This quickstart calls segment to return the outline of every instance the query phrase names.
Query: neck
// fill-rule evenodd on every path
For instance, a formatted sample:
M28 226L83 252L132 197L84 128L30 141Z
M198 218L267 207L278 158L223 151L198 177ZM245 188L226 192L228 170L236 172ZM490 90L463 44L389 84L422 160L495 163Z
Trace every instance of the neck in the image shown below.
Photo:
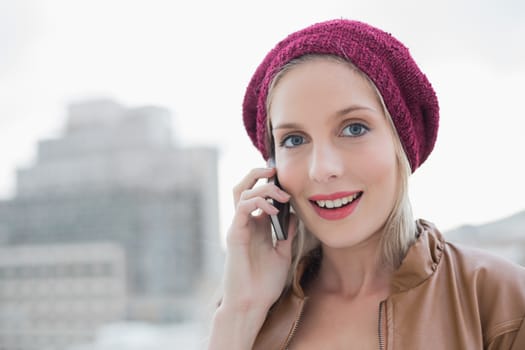
M317 289L326 292L339 294L345 297L352 298L360 296L367 296L379 294L388 294L391 279L393 271L381 262L380 241L381 234L379 233L374 235L369 239L358 246L346 248L332 248L323 245L323 256L318 277Z

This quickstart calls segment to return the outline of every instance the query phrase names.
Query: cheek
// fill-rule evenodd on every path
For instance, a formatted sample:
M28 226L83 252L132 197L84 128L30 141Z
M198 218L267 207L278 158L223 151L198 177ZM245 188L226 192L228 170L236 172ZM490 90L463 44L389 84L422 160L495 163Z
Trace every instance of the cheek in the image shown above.
M370 172L377 174L377 176L390 176L395 173L396 163L396 159L395 154L393 150L386 152L383 150L377 150L373 156L376 161L374 162L368 162L369 166Z
M397 164L395 152L392 145L384 145L384 147L379 147L372 152L368 157L369 160L374 159L373 161L364 162L366 170L363 175L367 176L363 179L372 187L370 189L376 188L385 201L387 202L395 196L396 192L398 174L397 173Z
M297 175L297 171L294 171L294 167L292 167L290 163L285 162L277 162L277 176L282 188L287 192L291 194L293 190L293 183L292 179Z
M277 175L282 188L287 192L292 195L297 192L297 187L298 181L301 177L301 171L297 165L297 164L293 165L291 160L284 157L280 157L276 156L276 163Z
M277 160L277 155L276 157L278 178L282 188L286 192L291 195L291 203L296 214L300 218L305 219L305 210L307 210L306 202L297 200L304 197L304 191L308 181L307 170L301 165L304 164L296 159Z

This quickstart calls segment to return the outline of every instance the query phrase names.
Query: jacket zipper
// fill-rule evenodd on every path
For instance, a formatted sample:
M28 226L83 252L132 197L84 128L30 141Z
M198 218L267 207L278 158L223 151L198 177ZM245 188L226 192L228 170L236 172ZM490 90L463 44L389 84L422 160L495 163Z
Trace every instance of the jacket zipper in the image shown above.
M296 331L298 327L303 314L304 306L304 301L302 306L301 304L301 307L299 313L298 313L291 331L290 332L287 338L283 344L283 348L282 346L281 350L286 350Z
M384 345L384 341L382 329L382 322L383 308L385 301L381 301L379 305L379 309L378 326L378 334L379 346L379 350L383 350L385 349Z

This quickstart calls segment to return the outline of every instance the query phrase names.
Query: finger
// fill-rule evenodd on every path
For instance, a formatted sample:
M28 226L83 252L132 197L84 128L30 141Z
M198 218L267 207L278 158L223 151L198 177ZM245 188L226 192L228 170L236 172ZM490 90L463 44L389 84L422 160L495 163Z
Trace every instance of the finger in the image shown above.
M288 202L290 198L290 195L284 191L274 184L269 183L264 185L258 186L254 188L243 191L240 196L240 200L247 200L256 197L271 198L283 203Z
M275 174L275 168L255 168L250 171L241 181L241 182L234 187L233 192L234 199L234 203L236 206L238 202L243 191L250 189L256 184L259 179L264 178L269 178Z
M248 224L249 221L252 217L253 212L260 209L260 210L268 215L275 215L280 211L266 200L261 197L255 197L250 199L241 201L239 202L234 218L234 223L240 226L244 226Z
M270 242L271 247L271 230L270 221L268 215L274 215L278 213L278 209L276 208L267 201L260 197L257 197L246 201L239 202L238 206L233 218L232 224L227 234L227 239L226 241L228 246L234 246L240 244L248 244L254 240L259 241L261 240ZM252 215L252 213L259 209L262 213L256 216Z

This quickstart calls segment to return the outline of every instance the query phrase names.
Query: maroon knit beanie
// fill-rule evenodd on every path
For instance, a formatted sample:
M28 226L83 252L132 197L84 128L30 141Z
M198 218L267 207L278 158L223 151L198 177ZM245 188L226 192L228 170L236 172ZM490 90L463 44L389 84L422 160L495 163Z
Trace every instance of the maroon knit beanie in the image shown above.
M292 34L277 44L275 48L269 52L254 74L247 88L243 104L243 118L246 129L253 143L266 161L270 156L266 141L266 102L269 86L274 77L287 62L306 54L331 54L347 59L367 75L374 83L381 94L399 135L413 172L427 159L432 150L436 139L439 121L439 108L436 95L429 81L420 70L406 47L390 34L362 22L339 19L315 24Z

